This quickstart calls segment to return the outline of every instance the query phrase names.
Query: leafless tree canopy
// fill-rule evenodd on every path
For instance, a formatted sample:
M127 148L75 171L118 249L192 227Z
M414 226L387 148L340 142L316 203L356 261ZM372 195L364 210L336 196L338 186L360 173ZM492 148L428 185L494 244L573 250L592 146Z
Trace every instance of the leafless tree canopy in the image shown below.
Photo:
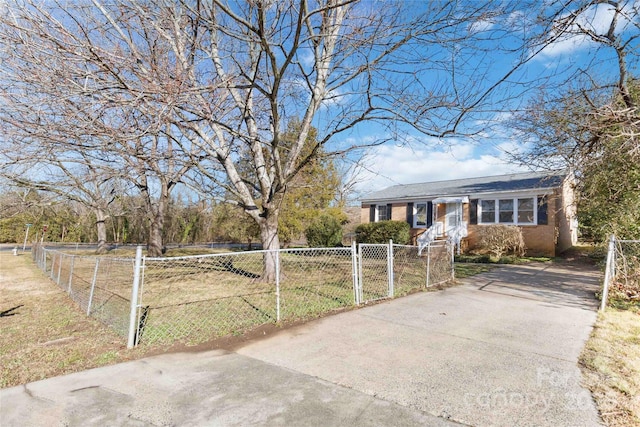
M408 131L437 137L455 133L474 133L481 130L463 119L484 118L498 108L495 88L508 84L543 47L567 32L566 28L548 37L531 37L563 22L541 13L539 23L524 18L522 2L431 1L427 2L334 0L120 1L41 2L28 0L8 2L1 15L0 34L4 41L0 70L0 124L9 142L32 148L39 162L80 152L85 160L100 159L107 176L128 178L148 198L152 221L161 222L164 199L178 183L207 183L242 208L259 226L264 248L278 248L277 228L279 207L285 192L299 171L321 151L326 155L340 155L392 139L401 140ZM496 50L517 54L515 62L497 76L492 68ZM504 94L503 102L512 101L532 85L522 82ZM369 124L374 124L381 134L371 140L354 137ZM281 138L292 120L299 124L299 136L285 143ZM314 147L305 146L313 129L318 130ZM563 9L551 11L566 20ZM527 47L525 40L538 42Z
M124 175L135 175L137 187L169 189L193 168L223 189L260 225L264 247L277 247L277 211L288 182L324 147L324 153L341 153L398 136L400 123L426 134L440 135L460 129L461 118L483 104L492 86L481 79L487 71L463 67L471 54L487 54L482 42L500 35L475 30L473 25L507 12L506 8L483 2L431 2L425 6L410 2L306 1L164 1L104 2L97 1L72 3L10 2L3 12L2 35L6 43L2 55L2 123L7 135L25 146L31 145L53 157L63 152L83 151L85 156L109 161ZM376 140L349 142L348 131L367 122L383 123L388 130ZM280 138L288 122L295 119L302 125L295 143L283 144ZM302 150L312 126L319 130L316 149ZM150 175L157 181L154 187L139 181ZM251 171L239 167L248 160Z
M523 132L523 137L533 141L530 151L519 153L520 159L527 163L533 162L542 166L570 165L579 170L584 162L588 162L600 152L604 140L614 138L620 141L618 155L637 158L640 154L640 112L638 104L638 85L640 58L640 6L636 1L585 1L574 7L561 7L546 19L553 24L550 28L550 35L560 42L589 44L590 50L581 56L589 60L576 64L569 61L567 78L539 87L537 96L530 100L524 111L516 115L511 125Z

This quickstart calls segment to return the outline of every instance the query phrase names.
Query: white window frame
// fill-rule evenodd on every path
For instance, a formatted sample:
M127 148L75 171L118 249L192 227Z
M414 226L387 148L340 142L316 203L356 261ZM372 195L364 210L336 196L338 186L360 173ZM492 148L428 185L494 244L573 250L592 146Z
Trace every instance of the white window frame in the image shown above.
M538 202L541 197L539 196L517 196L503 197L498 196L494 197L482 198L478 200L477 209L478 225L492 225L499 224L506 225L529 226L534 226L538 225L537 210ZM533 201L533 222L518 222L518 201L523 199L528 199ZM509 222L500 222L500 216L499 201L501 200L511 200L513 205L513 221ZM493 222L484 222L482 216L482 202L488 202L493 202L494 206L494 218Z
M376 204L375 213L375 222L377 222L389 220L391 219L391 212L387 212L388 219L380 219L380 209L378 209L382 206L386 208L384 209L388 209L389 208L388 204Z
M496 199L480 199L477 204L477 214L478 224L495 224L496 222ZM492 222L485 222L482 220L483 216L482 202L492 202L494 208L493 211L493 217L494 217Z
M537 225L537 214L538 198L536 197L529 198L529 197L516 198L514 207L515 207L514 213L514 217L518 225ZM519 220L520 212L520 208L519 204L520 200L530 200L532 203L531 209L532 215L532 222L520 222Z

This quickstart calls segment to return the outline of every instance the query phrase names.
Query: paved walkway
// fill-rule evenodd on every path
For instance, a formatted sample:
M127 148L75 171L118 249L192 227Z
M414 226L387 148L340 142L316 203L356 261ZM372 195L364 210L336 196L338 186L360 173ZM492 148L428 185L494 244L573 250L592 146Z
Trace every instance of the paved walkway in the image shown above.
M500 425L599 426L598 415L589 393L581 387L577 359L595 321L597 304L593 297L598 285L598 274L574 267L551 264L503 267L465 281L464 285L433 293L421 293L314 321L247 345L232 353L217 351L189 354L170 354L54 378L0 391L0 422L1 426L56 425L325 425Z

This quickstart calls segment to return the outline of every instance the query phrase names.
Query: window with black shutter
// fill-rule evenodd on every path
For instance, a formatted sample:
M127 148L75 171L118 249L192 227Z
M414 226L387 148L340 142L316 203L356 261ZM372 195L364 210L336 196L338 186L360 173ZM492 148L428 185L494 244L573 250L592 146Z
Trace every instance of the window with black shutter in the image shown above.
M413 213L414 205L413 203L407 203L406 214L406 220L410 227L414 227L413 220L414 222L414 217Z
M478 216L477 212L478 208L478 199L471 199L469 202L469 216L470 224L475 225L478 223Z
M537 216L537 224L542 225L548 225L548 205L547 200L545 197L538 199Z

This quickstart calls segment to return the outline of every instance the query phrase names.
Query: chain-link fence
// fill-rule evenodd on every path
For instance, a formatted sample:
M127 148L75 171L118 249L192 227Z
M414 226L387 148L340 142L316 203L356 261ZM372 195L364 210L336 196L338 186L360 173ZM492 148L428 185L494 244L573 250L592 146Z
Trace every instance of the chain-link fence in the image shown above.
M393 245L394 275L394 296L400 296L408 293L415 289L434 286L445 283L453 279L454 275L453 252L455 246L446 241L437 241L430 244L419 254L418 247L414 246Z
M134 260L130 258L101 257L73 255L56 250L47 249L40 245L34 245L32 249L32 256L37 265L80 306L82 310L111 327L119 334L126 337L129 329L129 323L128 314L130 310L131 290Z
M609 241L607 258L605 272L605 276L601 306L601 310L604 310L609 300L622 301L636 303L640 303L640 240L619 240L612 236Z
M263 251L170 258L145 258L143 279L139 303L141 308L139 340L146 343L168 342L179 340L191 343L217 336L239 333L255 325L314 317L322 313L354 304L352 252L350 248L328 249L293 249L277 251ZM265 258L275 256L273 264L266 263ZM271 264L277 271L266 271Z
M443 242L432 245L419 257L417 247L394 245L362 245L345 248L287 249L276 251L256 251L160 258L142 257L139 250L139 258L91 257L70 254L37 246L33 250L34 261L88 313L109 325L129 340L129 345L182 343L194 344L225 335L238 334L261 324L308 319L329 312L375 300L407 294L413 290L430 286L452 279L452 246Z

